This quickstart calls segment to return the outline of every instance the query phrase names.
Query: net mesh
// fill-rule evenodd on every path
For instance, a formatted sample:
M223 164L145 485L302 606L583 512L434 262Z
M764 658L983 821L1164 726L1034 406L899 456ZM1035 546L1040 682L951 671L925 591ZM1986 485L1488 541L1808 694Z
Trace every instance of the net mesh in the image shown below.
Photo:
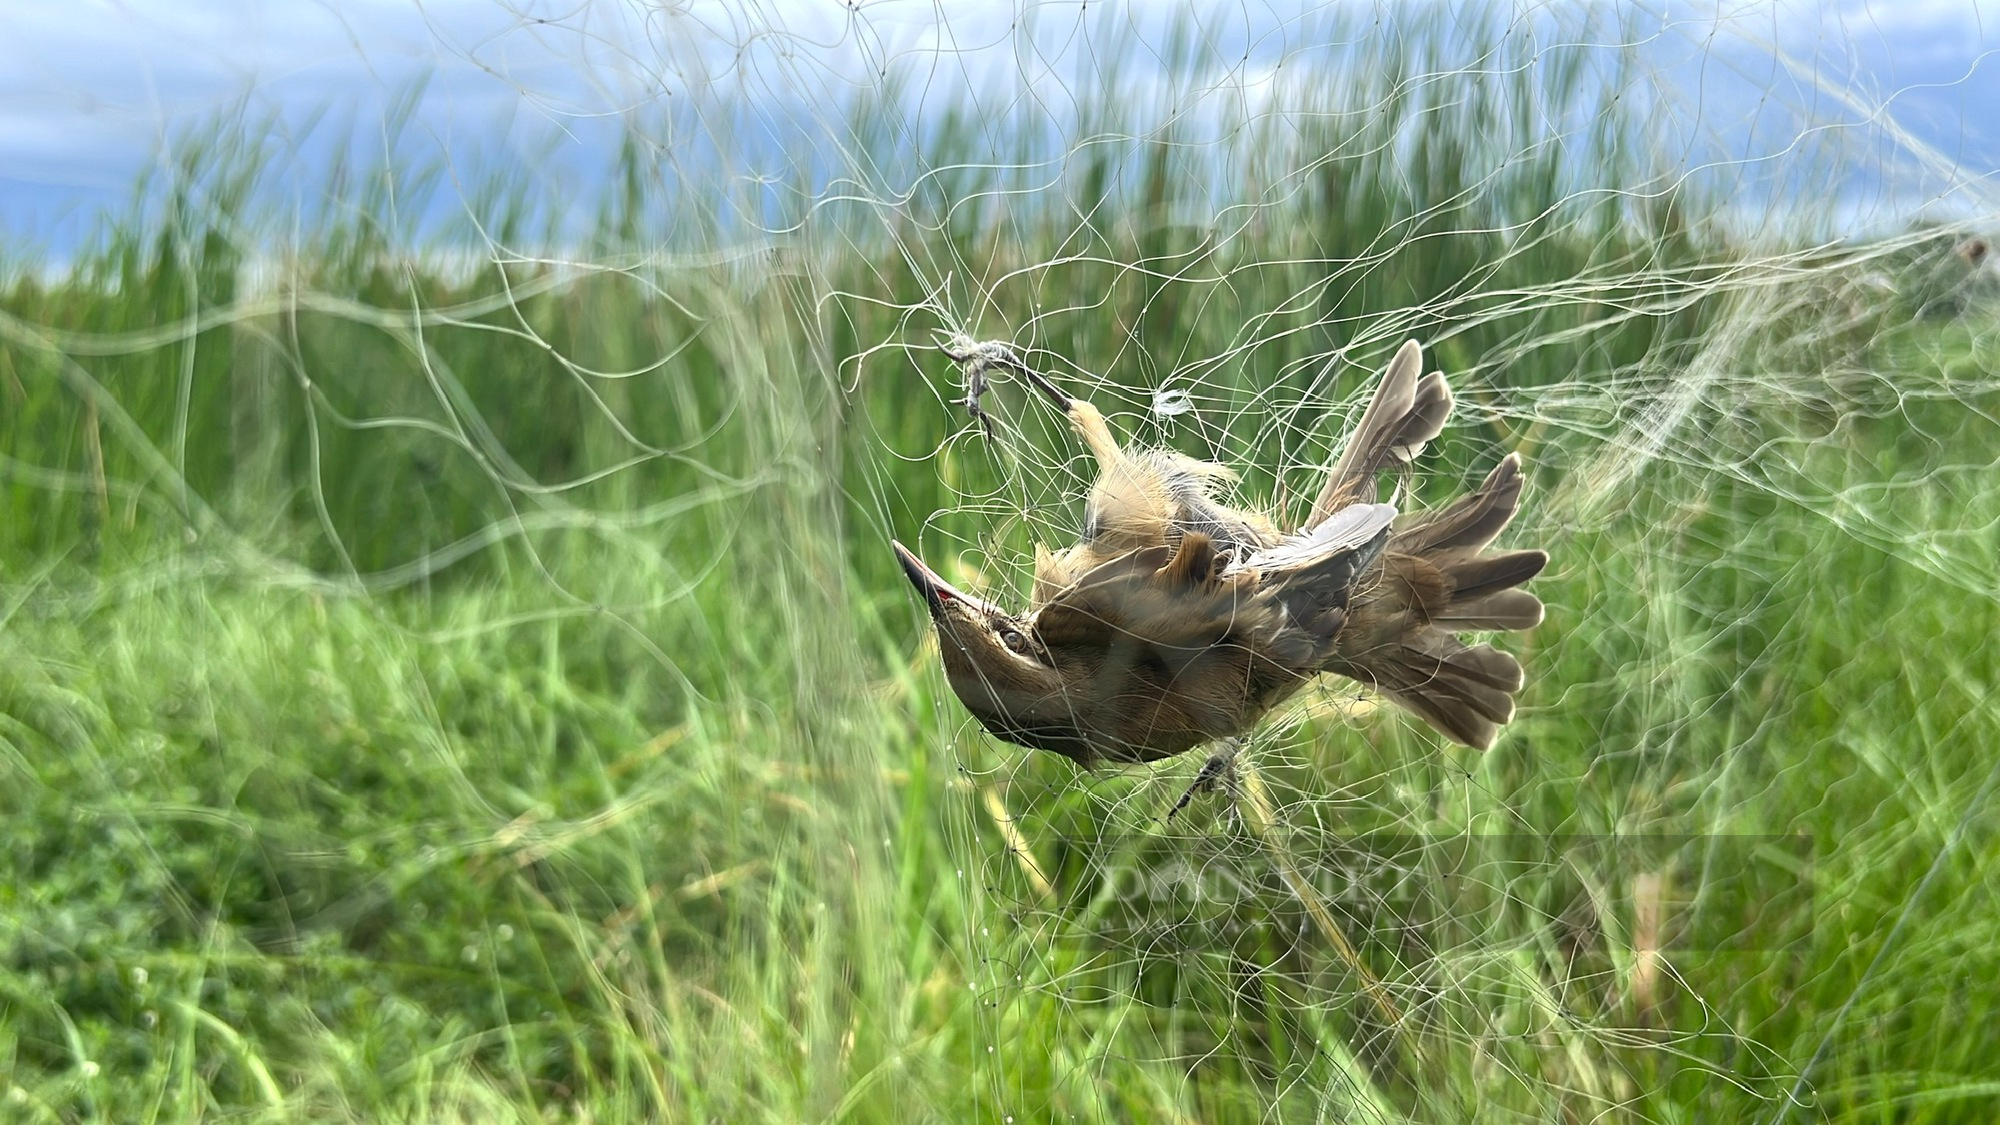
M1981 188L1857 93L1782 57L1755 110L1734 119L1672 83L1680 49L1738 69L1764 44L1718 43L1699 28L1564 21L1549 13L1473 27L1325 16L1252 66L1192 31L1168 69L1209 51L1226 59L1161 97L1158 117L1126 134L1082 120L1062 133L1063 156L994 174L989 196L938 188L937 224L997 230L989 255L927 260L899 246L927 294L890 348L925 349L925 334L995 331L1066 389L1100 405L1129 443L1177 449L1242 471L1237 502L1296 518L1395 345L1422 339L1461 397L1451 430L1406 482L1420 505L1459 494L1507 449L1526 454L1536 483L1505 542L1550 550L1549 623L1517 646L1532 679L1522 716L1490 761L1452 748L1351 685L1329 684L1248 738L1234 793L1169 820L1204 754L1144 770L1085 774L993 743L967 718L952 744L979 814L963 839L978 879L1020 935L974 975L996 1041L1041 1016L1091 1042L1108 998L1139 1000L1120 1045L1191 1076L1241 1067L1270 1082L1266 1108L1375 1120L1475 1106L1632 1108L1665 1073L1783 1113L1808 1097L1823 1045L1765 1041L1736 998L1749 987L1811 990L1816 818L1788 805L1817 784L1797 741L1840 742L1840 728L1796 713L1829 704L1783 668L1826 643L1822 603L1871 568L1903 565L1984 601L1995 587L1991 510L1977 483L1991 473L1991 271L1980 263ZM1093 463L1036 394L1009 398L997 427L955 406L953 372L920 354L856 366L862 380L910 380L922 368L957 432L911 457L936 466L951 488L921 540L958 580L1021 606L1034 543L1073 542ZM1048 1112L1018 1061L991 1075L999 1104ZM1058 1088L1117 1066L1077 1046L1048 1068ZM1104 222L1092 176L1125 180L1140 203ZM1920 198L1952 221L1883 230L1887 214ZM1950 814L1961 827L1983 802L1964 793ZM1898 647L1887 622L1849 634ZM968 171L949 163L924 172L944 184Z

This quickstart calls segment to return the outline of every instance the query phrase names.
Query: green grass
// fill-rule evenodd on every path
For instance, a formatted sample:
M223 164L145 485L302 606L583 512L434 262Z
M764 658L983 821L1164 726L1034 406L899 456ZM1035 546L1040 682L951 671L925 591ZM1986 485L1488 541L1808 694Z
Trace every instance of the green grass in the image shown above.
M1043 152L1031 119L913 132L888 108L855 111L855 191L749 256L724 199L684 190L649 215L643 145L629 148L588 247L561 262L449 267L464 232L397 233L385 199L451 189L432 169L384 166L356 210L277 228L252 188L271 155L225 126L65 273L9 262L0 313L0 1116L25 1120L1779 1120L1876 1121L1984 1120L2000 1112L1995 691L2000 347L1988 295L1949 272L1948 243L1926 235L1834 247L1744 242L1725 233L1720 201L1647 152L1639 99L1551 146L1548 131L1644 77L1616 55L1545 48L1477 19L1408 39L1226 138L1106 93L1085 107L1095 143ZM1011 385L996 390L997 441L969 425L934 330L1011 337L1135 436L1243 464L1247 494L1304 494L1371 371L1408 334L1424 339L1466 403L1418 487L1436 500L1511 447L1528 453L1536 487L1513 539L1549 547L1548 622L1519 646L1531 677L1521 718L1486 756L1449 749L1399 715L1316 708L1273 723L1250 750L1285 843L1210 801L1163 825L1194 764L1092 777L984 737L945 690L886 542L892 534L1018 591L1028 543L1073 529L1083 467L1058 423ZM1336 863L1340 850L1396 854L1417 876L1385 899L1337 899L1356 967L1275 874L1283 864ZM465 191L488 229L532 245L519 170ZM1656 974L1635 950L1641 905L1658 900L1673 939ZM1191 389L1196 411L1167 419L1145 409L1157 387ZM1616 835L1640 856L1593 844L1552 864L1543 841ZM268 229L297 230L279 268L266 264Z

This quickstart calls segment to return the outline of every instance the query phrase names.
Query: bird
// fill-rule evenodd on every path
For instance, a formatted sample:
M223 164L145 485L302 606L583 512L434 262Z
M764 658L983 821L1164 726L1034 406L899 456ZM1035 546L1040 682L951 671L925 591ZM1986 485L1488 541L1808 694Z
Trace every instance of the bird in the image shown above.
M1544 619L1543 603L1521 587L1548 565L1544 550L1491 548L1519 508L1525 481L1519 452L1506 455L1473 490L1436 509L1406 514L1378 498L1381 474L1409 464L1442 432L1455 401L1441 371L1422 376L1422 349L1414 339L1400 346L1304 519L1288 528L1278 513L1234 508L1217 497L1238 476L1225 466L1165 450L1125 448L1092 403L1068 393L999 344L972 345L961 336L946 353L969 365L967 406L976 414L989 368L1014 369L1062 412L1097 464L1079 539L1060 551L1038 545L1028 609L1017 613L952 585L902 543L891 540L898 562L929 610L947 680L959 701L992 734L1016 745L1058 753L1084 768L1158 761L1210 743L1232 748L1213 755L1195 784L1209 780L1262 718L1324 673L1344 677L1373 689L1455 743L1486 750L1512 716L1525 673L1516 658L1488 643L1466 644L1458 633L1530 630Z

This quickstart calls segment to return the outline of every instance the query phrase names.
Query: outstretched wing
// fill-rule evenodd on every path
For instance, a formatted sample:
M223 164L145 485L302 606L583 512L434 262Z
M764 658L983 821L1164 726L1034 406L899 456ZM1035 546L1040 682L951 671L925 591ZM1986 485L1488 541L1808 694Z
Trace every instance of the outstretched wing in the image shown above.
M1352 504L1375 500L1377 476L1386 466L1411 462L1442 430L1455 401L1440 371L1421 378L1422 350L1414 340L1406 342L1391 360L1375 395L1338 460L1331 469L1306 524L1314 525Z

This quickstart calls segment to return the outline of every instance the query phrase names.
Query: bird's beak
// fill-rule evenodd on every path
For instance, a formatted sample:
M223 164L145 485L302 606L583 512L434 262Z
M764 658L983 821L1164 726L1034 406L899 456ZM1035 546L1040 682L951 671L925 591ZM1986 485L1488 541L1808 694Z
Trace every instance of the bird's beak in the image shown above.
M947 602L957 601L980 613L993 614L1001 612L993 605L956 589L899 542L892 540L892 546L904 571L912 583L925 598L933 614L942 613Z

